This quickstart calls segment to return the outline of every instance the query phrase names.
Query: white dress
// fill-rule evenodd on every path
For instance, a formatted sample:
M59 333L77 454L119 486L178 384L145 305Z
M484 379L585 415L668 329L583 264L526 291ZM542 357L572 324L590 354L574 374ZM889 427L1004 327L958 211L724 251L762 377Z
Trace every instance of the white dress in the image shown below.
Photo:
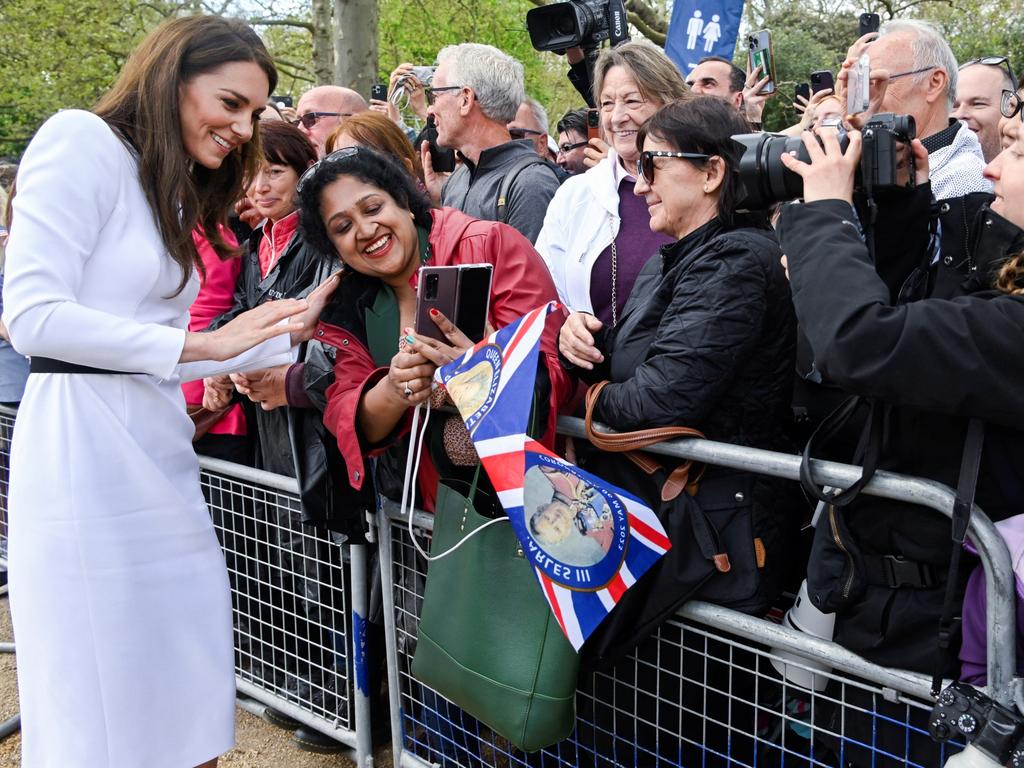
M287 334L226 363L178 364L197 278L174 297L181 273L164 248L138 180L135 158L102 120L86 111L65 111L48 120L31 143L21 165L7 257L3 318L20 353L135 374L31 374L13 433L9 505L10 596L17 651L24 768L189 768L231 749L234 741L234 684L230 592L225 565L200 488L198 464L191 447L192 424L185 412L180 381L225 371L263 368L291 361Z

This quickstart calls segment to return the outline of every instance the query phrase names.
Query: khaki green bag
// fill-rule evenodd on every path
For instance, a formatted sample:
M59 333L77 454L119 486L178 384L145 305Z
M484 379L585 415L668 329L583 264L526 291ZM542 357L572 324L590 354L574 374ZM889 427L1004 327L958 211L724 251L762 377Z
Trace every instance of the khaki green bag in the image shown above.
M474 535L468 535L493 520L478 514L468 499L442 482L438 492L431 552L436 558L470 536L455 552L429 563L412 674L523 751L536 751L566 738L573 731L579 658L555 620L510 523L496 523ZM468 496L475 497L476 478Z

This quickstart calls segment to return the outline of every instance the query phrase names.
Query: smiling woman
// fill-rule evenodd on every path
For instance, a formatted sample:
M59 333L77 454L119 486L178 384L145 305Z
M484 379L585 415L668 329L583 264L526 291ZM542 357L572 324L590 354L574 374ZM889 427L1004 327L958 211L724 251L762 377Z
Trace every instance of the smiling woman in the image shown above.
M135 50L114 87L91 112L66 110L46 122L32 141L21 164L6 263L4 317L14 348L33 359L12 447L9 502L11 613L19 642L18 669L23 728L23 766L210 766L233 744L234 688L230 591L225 564L200 487L198 465L191 443L194 426L185 411L180 382L217 372L272 365L291 359L291 346L311 337L313 323L330 290L256 309L211 333L188 333L188 310L198 290L193 232L199 224L220 253L229 253L219 227L254 161L254 123L277 77L259 37L241 22L198 16L166 21Z

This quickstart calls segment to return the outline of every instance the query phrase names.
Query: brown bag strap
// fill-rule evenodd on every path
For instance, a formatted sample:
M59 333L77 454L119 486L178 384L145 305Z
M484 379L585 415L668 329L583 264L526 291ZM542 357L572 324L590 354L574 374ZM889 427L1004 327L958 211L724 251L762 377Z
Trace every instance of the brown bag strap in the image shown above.
M669 440L682 437L706 439L705 435L698 430L687 427L659 427L620 433L599 432L593 426L593 415L599 394L611 382L603 381L591 386L586 393L585 406L585 428L588 439L595 447L608 452L621 452L648 475L662 468L662 464L648 454L643 454L638 450ZM671 501L691 485L694 494L696 485L704 469L702 464L696 477L691 480L689 476L693 465L693 461L687 460L671 471L662 488L662 500Z

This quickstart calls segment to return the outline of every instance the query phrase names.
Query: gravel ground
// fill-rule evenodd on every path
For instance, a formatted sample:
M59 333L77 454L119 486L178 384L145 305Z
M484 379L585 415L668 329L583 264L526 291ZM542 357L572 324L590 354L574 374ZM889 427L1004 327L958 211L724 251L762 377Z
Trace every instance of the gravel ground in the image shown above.
M356 768L354 760L338 755L318 755L302 751L292 745L289 732L273 727L254 715L239 709L236 720L236 747L219 761L220 768ZM0 653L0 721L6 720L18 711L15 663L14 655ZM20 734L15 734L0 743L0 768L20 768ZM9 641L12 637L7 598L3 597L0 601L0 641ZM381 749L375 756L375 766L391 766L391 749Z

